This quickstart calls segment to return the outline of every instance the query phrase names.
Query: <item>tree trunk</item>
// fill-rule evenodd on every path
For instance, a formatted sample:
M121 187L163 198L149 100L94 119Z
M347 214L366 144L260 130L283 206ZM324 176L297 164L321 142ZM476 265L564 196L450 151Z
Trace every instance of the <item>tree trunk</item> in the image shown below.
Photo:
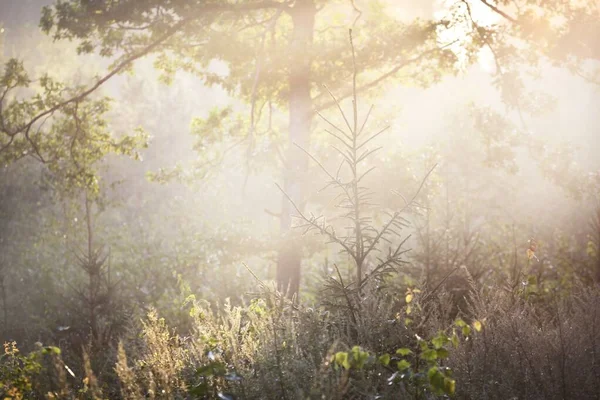
M297 206L302 208L304 200L304 186L302 176L308 165L307 157L295 144L303 148L308 149L312 115L312 105L310 91L311 48L316 10L313 0L298 0L290 11L293 23L293 34L290 46L289 106L290 117L288 150L285 162L284 179L284 189ZM279 290L284 291L291 297L297 294L299 290L301 271L302 247L298 240L297 233L291 229L292 222L291 215L293 208L287 199L283 197L280 227L281 235L281 245L278 256L277 273L277 282Z
M0 288L2 301L3 317L4 327L0 331L0 335L4 333L4 331L8 329L8 307L6 291L5 282L5 276L2 270L2 266L0 266Z
M600 284L600 229L600 204L596 209L596 218L595 223L593 227L595 228L596 232L595 232L597 236L596 237L596 282L599 286Z

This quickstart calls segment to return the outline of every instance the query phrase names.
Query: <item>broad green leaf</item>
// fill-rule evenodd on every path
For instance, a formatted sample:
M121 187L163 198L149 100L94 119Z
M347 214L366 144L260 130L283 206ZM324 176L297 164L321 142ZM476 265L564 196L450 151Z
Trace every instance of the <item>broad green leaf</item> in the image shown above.
M407 360L403 359L397 363L397 366L398 370L404 370L408 369L411 365Z
M356 368L360 369L364 367L366 361L368 360L369 356L368 352L362 351L360 347L355 345L352 349L352 359Z
M448 357L449 355L449 354L448 350L444 348L439 348L441 349L437 349L437 357L440 359L444 359Z
M445 387L445 377L443 373L439 371L438 367L433 366L429 369L427 374L428 378L430 384L437 394L443 394Z
M348 358L348 353L346 352L337 352L335 355L335 361L337 365L341 366L346 369L350 369L350 364Z
M379 359L378 359L380 363L386 366L388 366L390 361L390 355L386 353L379 357Z
M423 351L421 354L421 358L428 361L435 361L438 357L437 351L434 349L430 349Z
M444 346L449 340L447 336L442 332L440 332L432 339L432 343L436 349L438 349Z
M412 352L410 349L406 348L400 348L396 350L396 353L402 355L402 356L406 356L413 353Z

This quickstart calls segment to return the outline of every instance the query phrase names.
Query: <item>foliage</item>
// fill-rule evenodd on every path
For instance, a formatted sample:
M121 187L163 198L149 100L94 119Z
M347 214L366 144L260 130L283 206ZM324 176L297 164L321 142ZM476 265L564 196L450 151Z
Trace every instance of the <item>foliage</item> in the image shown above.
M53 173L60 177L59 181L67 191L77 187L86 187L97 191L97 183L94 165L106 155L112 153L137 157L136 149L145 145L145 139L142 134L117 138L110 134L104 116L110 107L108 97L98 100L84 97L62 104L61 100L65 93L77 93L81 88L69 88L46 75L40 78L29 101L23 100L14 92L30 88L32 81L21 62L12 58L6 63L3 73L0 77L0 91L2 95L2 117L0 125L3 141L1 146L2 162L9 163L29 155L46 164ZM51 120L49 128L44 126L47 120Z
M0 81L0 338L8 340L0 364L0 398L244 399L485 398L598 398L598 281L600 277L600 215L596 204L600 174L583 172L575 149L530 130L523 115L539 117L553 106L551 99L530 90L528 72L549 61L593 81L594 71L584 62L598 58L593 45L599 15L592 2L459 1L427 19L401 20L391 2L303 1L131 1L109 2L65 0L43 10L42 28L58 40L73 40L83 58L95 52L113 62L106 74L82 86L76 70L40 63L32 69L16 58L7 60ZM362 110L356 95L377 96L391 83L428 87L472 64L489 51L495 65L494 80L507 111L478 102L457 111L435 143L410 153L386 127L372 129L366 120L380 111ZM288 298L271 283L274 254L285 240L302 259L302 270L320 277L303 281L298 297ZM300 126L294 108L300 92L307 94L306 109L323 117L313 125ZM289 207L295 208L298 235L278 236ZM197 81L222 89L237 100L218 105ZM162 74L163 87L154 74L114 77L126 71L150 69L147 57ZM279 211L271 180L283 177L284 206ZM114 100L102 96L109 81L126 83ZM308 70L302 91L292 85L298 65ZM358 46L347 47L346 27L353 22ZM326 174L325 190L312 194L317 174ZM421 126L440 115L428 107ZM491 23L481 18L483 9L500 18ZM299 14L304 4L315 25ZM330 107L338 107L340 114L324 117ZM345 112L345 99L351 99L352 112ZM310 44L298 45L300 33ZM192 138L180 136L190 127Z
M19 350L15 342L7 343L4 343L4 352L0 358L0 397L8 399L18 399L16 400L31 398L36 392L35 387L36 381L43 368L42 364L45 357L53 357L61 355L60 349L52 346L41 347L36 351L32 352L27 355L21 355Z
M356 87L348 89L345 79L353 74L355 54L346 50L344 33L330 23L339 20L344 11L357 13L352 25L364 32L357 62L368 72L361 76L357 90L371 92L392 79L426 87L439 82L444 75L455 73L475 61L484 49L492 53L496 68L495 81L509 109L537 111L539 95L527 92L518 66L537 63L544 57L551 57L555 62L572 65L578 71L583 62L595 56L579 25L593 20L599 13L592 1L568 8L561 2L540 5L518 0L516 16L504 11L505 1L495 6L486 1L460 1L447 8L447 14L426 20L403 21L395 17L386 2L371 2L365 7L333 1L247 1L234 3L165 1L140 4L72 0L59 2L43 9L40 27L57 40L76 40L80 54L96 53L113 61L110 71L87 87L66 91L66 96L55 94L56 89L46 89L47 106L34 108L18 132L4 129L10 140L18 133L23 135L26 147L31 147L43 162L36 141L30 139L29 130L42 118L64 109L68 115L101 86L116 75L130 69L135 61L148 55L156 55L155 64L164 74L164 82L172 82L177 70L193 73L209 86L218 85L249 106L249 117L244 121L227 107L218 112L225 121L215 124L214 118L196 124L204 133L196 146L208 160L196 175L206 177L205 164L215 164L225 156L222 150L202 151L220 138L233 141L231 148L247 142L247 157L257 148L257 137L283 154L278 128L273 125L273 113L290 111L288 139L306 147L309 142L313 107L320 111L336 105L325 96L314 93L316 84L326 82L344 98L351 96ZM278 280L281 287L290 286L293 294L299 290L300 256L283 243L279 252ZM298 205L304 200L295 185L300 179L289 171L305 169L307 156L291 146L284 157L295 167L283 170L285 190ZM505 23L491 24L479 20L475 7L481 7L491 15L500 16ZM227 73L217 73L209 67L214 60L225 62ZM125 143L115 143L116 148L103 151L133 152ZM288 235L289 219L282 218L282 237ZM65 148L55 141L45 146L54 149ZM179 173L172 174L159 174L159 181ZM90 173L85 173L84 182L92 180ZM287 215L289 205L284 200L283 209ZM573 52L568 46L576 42L578 46ZM554 41L561 42L560 46L549 45ZM549 20L559 20L556 27ZM26 150L15 147L18 154ZM598 27L590 23L592 32ZM36 102L23 102L31 106Z

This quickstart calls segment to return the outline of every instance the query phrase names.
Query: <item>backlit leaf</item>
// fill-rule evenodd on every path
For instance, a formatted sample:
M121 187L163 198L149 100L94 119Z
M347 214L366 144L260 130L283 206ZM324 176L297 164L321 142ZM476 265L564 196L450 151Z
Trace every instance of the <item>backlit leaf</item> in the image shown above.
M397 368L400 370L404 370L408 369L411 365L407 360L401 359L397 364Z
M379 362L382 364L386 366L389 365L390 359L390 355L386 353L386 354L383 355L379 357Z
M396 350L396 353L401 355L404 356L411 354L412 354L412 351L410 349L406 348L400 348Z

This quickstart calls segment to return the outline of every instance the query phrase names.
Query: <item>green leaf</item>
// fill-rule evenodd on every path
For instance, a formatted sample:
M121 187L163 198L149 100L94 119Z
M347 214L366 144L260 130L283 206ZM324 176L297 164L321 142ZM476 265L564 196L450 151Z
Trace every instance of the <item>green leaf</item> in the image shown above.
M459 344L459 340L458 336L454 330L453 331L453 335L452 333L451 341L454 347L457 348Z
M195 373L199 376L208 377L213 375L211 365L209 364L210 365L205 365L200 367L196 369Z
M346 369L350 369L350 364L348 358L348 353L346 352L337 352L335 355L335 361L337 365L341 366Z
M438 358L438 354L436 350L434 349L430 349L426 350L421 353L421 358L428 361L434 361Z
M471 328L468 326L463 326L462 328L462 332L464 336L469 336L471 332Z
M399 354L403 356L406 356L413 353L410 349L406 348L400 348L396 350L396 354Z
M437 355L439 359L444 359L448 357L449 355L449 354L448 350L444 348L441 348L437 350Z
M434 391L439 394L443 393L445 388L445 378L444 374L439 371L438 367L433 366L429 369L427 374L429 382Z
M61 352L60 348L53 346L48 346L44 348L44 351L48 354L60 355L61 353Z
M378 359L381 364L385 366L388 366L390 361L390 355L386 353L379 357Z
M407 360L403 359L397 363L397 366L398 370L404 370L408 369L411 365Z
M369 353L365 351L362 351L360 347L355 345L352 349L352 359L354 362L354 366L359 369L362 369L369 358Z
M429 368L427 375L430 382L434 380L437 374L438 375L440 373L437 367L434 366L434 367Z
M432 343L436 349L438 349L444 346L449 340L447 336L442 332L441 331L432 339Z
M477 320L478 321L474 321L473 324L474 329L478 332L480 332L482 328L482 324L481 322Z
M445 378L444 379L444 390L447 394L452 395L454 395L456 387L456 381L453 379L447 377Z
M455 321L455 325L462 328L463 327L467 325L462 319L458 319Z

